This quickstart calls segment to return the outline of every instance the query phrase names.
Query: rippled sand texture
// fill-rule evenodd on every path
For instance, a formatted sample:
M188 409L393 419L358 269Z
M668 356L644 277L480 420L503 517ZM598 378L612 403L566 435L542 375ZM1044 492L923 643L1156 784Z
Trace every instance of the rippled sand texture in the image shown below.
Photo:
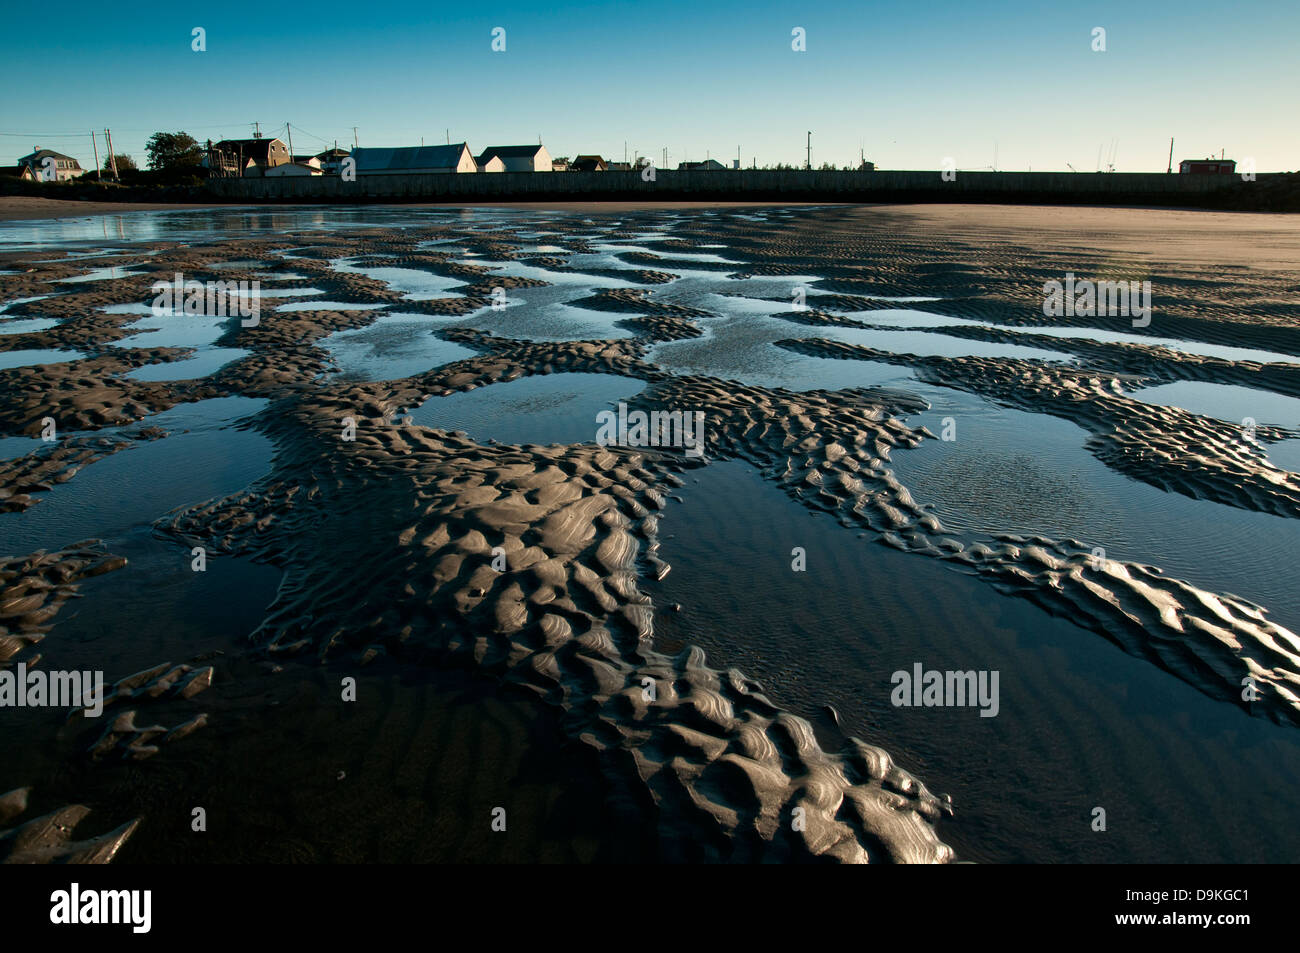
M1207 273L1191 251L1172 263L1144 257L1139 228L1115 241L1122 254L1071 248L1014 220L989 241L962 213L936 228L935 211L832 208L629 213L515 213L508 218L425 212L396 227L366 226L135 245L127 252L68 259L48 250L0 254L2 322L52 317L52 328L0 335L0 353L65 348L71 360L0 370L0 423L6 436L36 437L53 417L62 439L0 463L0 509L18 516L104 457L168 435L138 422L178 404L238 395L271 401L248 425L274 442L272 471L245 491L186 507L157 521L156 531L185 549L200 546L282 569L280 591L245 651L280 665L396 659L404 663L466 666L532 692L620 783L632 782L662 843L693 844L689 856L709 859L943 862L954 858L935 825L954 808L874 746L852 739L840 751L823 750L808 722L784 710L739 670L713 670L697 648L666 655L654 647L655 606L638 583L669 571L659 554L659 513L690 470L716 459L745 459L796 499L864 530L869 540L942 561L1051 608L1215 697L1283 723L1300 722L1300 639L1252 602L1167 577L1156 567L1096 557L1087 543L1006 532L990 538L951 531L895 477L890 460L936 435L903 419L925 403L902 387L797 391L671 370L655 354L669 341L711 346L716 312L672 297L681 273L780 280L809 289L806 311L770 282L734 298L806 335L768 341L770 354L896 364L923 381L1080 424L1093 454L1111 468L1164 490L1293 519L1300 515L1300 477L1268 462L1267 444L1300 436L1299 421L1267 421L1245 436L1239 424L1145 403L1124 391L1159 382L1195 379L1300 394L1300 360L1237 361L1132 341L1091 341L1032 333L1032 326L1068 324L1041 316L1041 284L1050 277L1142 271L1158 284L1151 334L1280 353L1300 353L1295 270L1238 263ZM503 446L412 423L407 412L443 397L530 376L567 372L617 374L646 384L631 405L705 412L707 455L595 446L587 444ZM265 299L257 327L228 320L212 343L239 356L197 380L136 381L132 370L191 358L193 347L130 345L153 282L180 271L193 280L257 280L287 296ZM115 683L108 725L86 757L149 758L207 724L195 696L222 691L210 667L163 663ZM4 554L0 664L35 663L81 579L121 565L92 539L55 553ZM429 332L477 354L409 377L359 382L335 375L325 337L374 324L388 313L428 320ZM880 328L870 314L913 296L953 324L888 324L889 329L1051 350L1071 359L917 355L830 337ZM9 859L110 860L135 826L73 844L66 834L85 806L0 832ZM494 310L494 290L562 288L561 306L608 319L611 337L535 340L529 307ZM453 281L428 298L354 269L397 269ZM0 799L0 827L27 809L22 788ZM77 277L107 265L129 265L135 274L89 282ZM1199 228L1168 212L1154 231ZM1083 323L1133 333L1126 318ZM1242 678L1258 685L1258 701L1241 701ZM149 725L143 709L174 723ZM1300 261L1300 241L1283 251Z

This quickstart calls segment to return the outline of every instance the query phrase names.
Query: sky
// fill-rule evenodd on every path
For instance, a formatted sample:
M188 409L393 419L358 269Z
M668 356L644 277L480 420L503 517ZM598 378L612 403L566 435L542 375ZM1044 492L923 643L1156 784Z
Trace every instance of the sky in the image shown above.
M90 131L112 128L114 149L145 164L144 143L153 131L186 131L199 140L249 136L256 120L266 135L292 135L295 154L312 154L334 144L380 146L466 141L476 153L488 146L543 142L553 156L645 154L672 167L687 159L803 164L810 131L813 165L857 163L860 154L885 169L939 169L949 157L959 169L1095 171L1113 161L1116 171L1165 171L1174 136L1174 161L1220 154L1254 161L1259 172L1300 170L1300 130L1294 108L1300 77L1300 4L1290 0L1128 0L1119 3L823 0L813 4L769 0L647 3L520 2L468 3L354 2L188 4L184 2L16 4L5 11L0 68L8 89L0 109L0 164L11 164L38 146L63 152L94 168ZM193 29L205 30L206 51L193 50ZM792 50L793 29L804 30L806 50ZM496 27L504 29L505 51L491 49ZM1104 29L1105 51L1093 50L1096 27Z

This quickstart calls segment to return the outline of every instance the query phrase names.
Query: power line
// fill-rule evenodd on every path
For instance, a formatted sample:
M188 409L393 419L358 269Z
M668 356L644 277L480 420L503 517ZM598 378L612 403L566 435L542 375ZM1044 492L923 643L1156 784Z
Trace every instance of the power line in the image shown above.
M0 132L0 136L50 138L84 138L87 133L34 133ZM187 123L180 124L189 128L204 129L247 125L247 122L229 122L199 125ZM124 129L118 130L122 133L133 133L158 132L159 128Z
M306 135L310 138L312 138L327 144L331 144L333 140L313 134L299 126L297 128L299 132Z
M0 132L0 136L6 136L26 138L84 138L87 133L70 134L28 133L6 133Z

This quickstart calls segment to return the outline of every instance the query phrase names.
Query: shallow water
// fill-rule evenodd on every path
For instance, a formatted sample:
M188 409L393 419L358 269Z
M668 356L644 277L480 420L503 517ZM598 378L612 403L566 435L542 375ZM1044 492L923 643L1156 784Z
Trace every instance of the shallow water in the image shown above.
M12 334L33 332L46 330L57 325L59 321L49 318L32 318L28 319L12 319L0 321L0 334Z
M247 356L252 353L244 349L211 347L192 357L178 361L149 365L129 371L125 376L132 379L144 381L170 381L196 379L212 375L228 364Z
M0 352L0 370L26 366L36 366L80 360L86 356L83 352L71 350L55 349L22 349Z
M336 332L321 341L320 345L329 351L343 379L370 381L394 379L414 375L446 364L476 356L478 352L457 343L444 340L432 333L438 322L428 316L385 314L367 327Z
M442 397L433 397L409 412L414 424L450 431L463 430L479 443L491 440L504 444L562 444L595 443L599 427L595 416L644 390L644 382L623 376L580 373L563 373L527 377Z
M180 347L209 348L241 319L237 316L223 317L169 313L154 314L148 305L119 305L118 313L141 313L142 317L126 326L131 333L117 340L109 342L111 346L126 348Z
M743 463L715 462L691 475L660 523L668 578L638 583L655 597L658 647L672 652L688 641L706 648L715 667L733 665L763 681L772 699L813 721L825 747L837 748L845 732L881 745L933 790L953 794L958 814L939 829L964 859L987 861L1290 861L1298 854L1293 792L1300 777L1300 736L1211 698L1094 634L926 556L896 552L793 500ZM666 370L798 391L881 386L920 396L932 407L906 419L939 435L951 417L957 438L894 452L892 466L904 485L953 531L977 537L999 531L1076 538L1114 558L1151 564L1212 592L1231 592L1264 606L1274 621L1300 631L1300 597L1292 564L1300 546L1300 522L1189 498L1116 474L1086 450L1087 432L1064 420L1000 406L961 391L923 384L902 364L807 357L774 346L781 339L825 338L918 355L980 355L1070 361L1067 351L953 338L942 329L973 324L1052 337L1159 344L1228 359L1300 362L1288 355L1082 328L1015 328L928 313L925 295L878 299L901 305L845 315L886 329L811 327L788 320L794 287L807 286L809 307L817 307L817 275L741 278L695 266L726 261L742 274L751 266L721 242L695 253L655 247L679 225L723 217L773 224L808 211L664 211L587 219L593 253L568 253L547 225L573 216L560 212L378 208L283 208L138 213L37 223L0 223L0 246L89 254L158 239L188 241L383 226L455 224L583 268L664 271L677 280L651 285L471 254L464 237L426 241L501 276L536 278L546 287L507 289L507 307L447 317L402 313L400 304L310 300L276 310L377 310L370 326L338 332L320 341L346 380L379 381L417 374L479 353L430 332L461 325L520 340L626 339L637 333L617 325L635 314L590 310L574 303L603 288L640 287L654 300L702 310L701 337L650 345L645 358ZM280 580L277 569L217 556L199 578L183 545L153 535L152 523L171 509L237 492L271 470L271 441L237 423L268 406L262 399L224 398L175 407L141 421L172 433L91 464L24 513L0 514L0 553L21 554L97 536L132 561L128 568L84 584L85 600L64 610L48 643L51 660L124 670L236 644L257 625ZM426 401L393 417L504 444L591 444L597 437L596 415L643 391L644 381L608 374L533 375ZM235 319L153 314L147 303L104 307L103 311L140 316L118 347L196 347L191 359L133 369L131 379L161 381L207 376L248 352L214 346ZM890 674L919 662L929 668L997 669L1003 678L1000 715L984 720L972 709L903 709L890 705ZM1132 390L1132 398L1225 419L1300 428L1300 400L1233 385L1186 382ZM375 277L414 300L453 297L466 281L408 268L372 268L339 258L334 268ZM0 364L76 360L78 351L0 351ZM1265 447L1274 464L1300 471L1300 438ZM31 437L0 437L0 460L47 447ZM51 319L0 320L0 334L41 330ZM249 731L241 749L265 754L277 738ZM392 710L412 714L408 687L390 687ZM311 786L304 758L275 776ZM1108 809L1110 831L1095 835L1088 825L1095 805ZM808 550L808 572L790 570L794 546ZM322 293L317 289L269 289L264 299ZM632 263L617 256L640 250L658 260ZM826 702L840 713L842 732L821 710ZM384 743L357 735L356 750ZM494 783L473 774L475 792ZM252 257L228 266L264 267Z
M270 470L271 441L254 431L234 428L235 424L266 407L266 400L230 396L181 405L148 417L133 427L156 426L171 432L166 439L140 442L84 468L73 480L33 497L40 501L24 512L0 514L0 554L25 554L41 549L52 550L87 538L100 538L108 542L145 527L176 507L224 496L241 489Z
M444 276L416 269L399 267L376 267L358 266L351 260L341 259L331 262L332 269L344 273L359 274L382 281L394 290L404 292L409 300L428 300L438 298L454 298L463 296L448 289L464 284L464 279Z
M774 701L813 721L824 746L837 749L845 737L820 709L833 704L847 733L886 747L902 767L918 775L932 791L952 794L956 816L940 823L940 834L966 859L989 862L1216 862L1240 860L1240 844L1251 843L1252 859L1289 862L1300 848L1300 834L1291 823L1294 787L1300 780L1300 746L1292 732L1220 703L1063 619L1055 618L1027 601L994 596L988 585L933 559L870 543L831 517L805 509L742 463L715 462L688 476L681 505L669 505L661 523L661 557L674 567L662 582L643 585L660 608L680 602L681 611L656 613L656 643L667 652L687 641L705 648L714 667L736 666L763 684ZM920 662L928 669L1000 671L999 714L982 719L976 708L904 708L891 705L891 674ZM1092 807L1104 806L1110 827L1104 835L1090 829ZM1224 778L1246 778L1226 804L1220 796ZM806 572L793 572L791 550L798 545L807 551Z
M1234 385L1197 381L1181 381L1133 390L1129 396L1148 403L1181 408L1197 414L1245 425L1245 421L1252 420L1257 424L1271 424L1300 431L1300 398L1281 395L1265 390Z
M906 388L931 402L931 410L906 419L941 435L946 418L955 421L955 440L928 440L916 449L894 454L894 470L918 502L934 504L934 512L947 527L966 532L1040 534L1056 539L1073 538L1104 549L1108 558L1151 564L1209 591L1234 593L1266 607L1274 621L1300 632L1300 600L1288 554L1300 550L1300 522L1167 492L1110 470L1083 447L1089 433L1068 421L1001 407L957 391L917 384Z

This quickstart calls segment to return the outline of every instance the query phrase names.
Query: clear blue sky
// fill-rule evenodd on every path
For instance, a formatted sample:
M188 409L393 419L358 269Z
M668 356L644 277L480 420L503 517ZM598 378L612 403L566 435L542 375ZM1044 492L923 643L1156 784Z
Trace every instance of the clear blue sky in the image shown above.
M467 140L472 148L543 140L554 156L594 152L618 159L627 150L670 159L735 158L738 144L744 163L803 162L806 131L813 131L813 164L855 162L860 148L883 168L936 168L950 155L961 169L998 167L1092 171L1113 149L1118 171L1165 170L1170 136L1176 136L1175 160L1226 151L1230 158L1254 157L1259 171L1300 170L1300 134L1294 102L1300 79L1300 4L1291 0L1128 0L1116 3L825 0L819 3L717 0L711 2L595 3L502 0L489 4L381 0L369 3L99 3L19 3L6 8L0 55L6 91L0 114L0 162L11 164L37 145L65 152L92 166L89 130L112 127L115 147L144 163L144 143L151 132L185 130L199 139L249 135L254 119L271 135L293 122L295 153L319 152L335 139L350 145L355 124L362 145L398 145ZM191 51L193 27L206 28L207 52ZM794 26L807 30L807 52L790 49ZM1105 27L1107 52L1092 52L1092 29ZM491 30L506 29L506 52L491 51Z

